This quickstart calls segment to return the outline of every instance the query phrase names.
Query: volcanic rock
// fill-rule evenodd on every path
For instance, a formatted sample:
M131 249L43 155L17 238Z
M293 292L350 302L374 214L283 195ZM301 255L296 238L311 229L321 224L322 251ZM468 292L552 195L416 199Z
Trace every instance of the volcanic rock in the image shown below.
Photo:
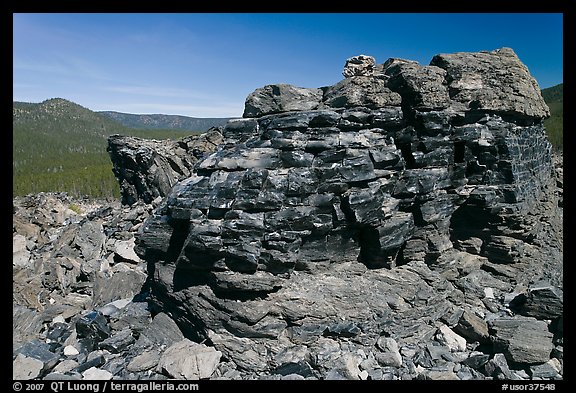
M115 136L109 139L109 149L124 202L76 200L63 194L43 193L13 199L13 362L22 363L22 378L68 379L97 378L128 379L206 378L217 379L553 379L562 378L563 346L562 192L543 125L547 112L536 83L510 49L436 56L429 66L396 58L377 65L367 57L350 58L346 80L318 89L273 84L257 90L246 99L245 119L234 119L218 130L173 142L146 141Z

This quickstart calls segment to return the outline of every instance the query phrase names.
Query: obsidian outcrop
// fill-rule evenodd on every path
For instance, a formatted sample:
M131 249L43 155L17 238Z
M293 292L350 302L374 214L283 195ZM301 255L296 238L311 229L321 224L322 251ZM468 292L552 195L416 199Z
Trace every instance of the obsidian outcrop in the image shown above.
M223 142L210 154L197 161L187 178L177 182L138 233L136 252L147 263L153 303L175 319L188 337L209 342L240 369L264 373L298 370L296 374L327 378L366 378L369 359L355 353L380 353L380 369L405 363L431 367L443 352L464 352L481 360L469 362L489 376L509 375L507 360L516 371L548 362L551 350L562 343L562 214L558 207L551 147L542 122L550 113L531 74L509 47L490 52L439 54L427 65L395 58L378 65L365 55L347 61L343 80L329 87L305 88L282 84L263 86L247 97L243 119L230 120L222 130ZM475 372L446 371L457 379L476 378ZM480 344L487 347L490 360L470 351ZM346 344L346 360L333 359L329 354L341 352ZM421 346L433 339L442 349ZM553 313L542 310L548 302L552 302ZM515 312L528 316L505 319ZM431 372L423 376L432 379L441 377ZM514 331L532 332L524 338ZM393 340L383 344L382 335ZM539 353L526 353L533 346Z
M168 262L182 269L196 271L195 276L208 272L228 271L251 274L260 271L275 274L290 273L294 268L308 270L346 260L359 260L369 267L391 267L419 260L432 263L446 250L455 247L487 257L493 263L517 263L526 252L521 233L511 228L519 226L533 206L553 189L551 149L541 121L550 113L533 78L511 49L505 48L490 52L445 54L435 56L427 67L411 61L392 59L377 67L360 55L358 62L347 61L355 72L343 72L350 76L333 86L313 89L273 84L256 90L246 100L245 118L230 121L223 129L224 142L217 151L198 162L189 177L176 185L154 219L150 220L140 239L141 254L149 260ZM364 60L371 72L357 71ZM158 243L160 237L172 240Z
M176 141L160 141L128 136L114 135L109 137L107 150L113 164L113 172L119 183L121 193L122 203L126 205L134 205L138 200L150 204L154 199L164 197L178 181L186 178L192 173L194 164L208 153L215 151L217 146L222 142L222 136L217 127L213 128L198 136L191 135Z

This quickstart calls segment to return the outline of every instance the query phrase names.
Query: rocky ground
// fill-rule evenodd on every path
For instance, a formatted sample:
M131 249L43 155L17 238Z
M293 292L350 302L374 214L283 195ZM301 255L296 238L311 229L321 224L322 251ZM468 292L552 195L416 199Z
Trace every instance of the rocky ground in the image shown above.
M307 338L315 333L292 329L294 339L302 343L273 355L278 367L272 372L264 370L263 361L270 355L260 353L261 348L248 348L241 339L229 341L227 354L186 338L172 318L148 304L147 265L134 252L135 234L160 200L126 207L115 201L74 200L65 194L42 193L13 199L13 379L200 379L517 379L546 380L563 378L563 339L562 318L563 297L560 289L547 283L535 283L529 288L519 288L508 282L505 272L497 273L480 257L457 251L431 269L423 264L409 264L392 271L386 269L368 270L363 264L351 262L342 265L339 273L324 277L299 272L297 281L286 295L294 300L293 315L339 311L322 309L322 298L336 298L341 312L361 319L363 310L347 310L347 299L365 296L367 309L386 303L391 311L401 311L393 318L365 322L379 324L384 334L379 337L363 337L361 325L344 320L339 324L316 327L323 331L313 347L307 347ZM319 294L306 291L309 281L326 279L323 292ZM462 311L456 306L464 300L475 305L474 312ZM557 160L558 185L562 185L561 160ZM403 332L400 339L391 338L386 332ZM454 281L455 271L471 273ZM525 298L530 299L520 308L513 306ZM237 313L250 314L250 310L242 310L240 301Z

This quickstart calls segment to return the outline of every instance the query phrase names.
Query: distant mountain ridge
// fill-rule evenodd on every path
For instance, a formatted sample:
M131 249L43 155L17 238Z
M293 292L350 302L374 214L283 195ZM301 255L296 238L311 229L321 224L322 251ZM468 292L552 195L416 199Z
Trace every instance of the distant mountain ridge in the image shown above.
M94 197L119 197L119 186L112 171L112 165L107 150L107 139L110 135L117 134L158 139L179 139L185 136L200 132L191 130L159 129L140 129L130 128L108 117L65 99L59 98L52 98L39 103L13 102L13 196L44 191L63 191L75 196L86 195Z
M200 118L177 115L153 114L132 114L113 111L99 111L98 113L108 117L128 127L140 129L167 129L197 131L207 131L209 128L223 125L232 118Z

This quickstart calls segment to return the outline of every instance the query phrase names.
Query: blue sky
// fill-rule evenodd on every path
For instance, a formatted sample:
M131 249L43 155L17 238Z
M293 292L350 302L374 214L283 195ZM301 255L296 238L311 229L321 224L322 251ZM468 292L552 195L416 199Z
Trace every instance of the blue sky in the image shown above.
M149 13L124 14L98 13L91 14L13 13L13 101L37 102L56 97L65 98L95 111L112 110L121 112L177 114L196 117L238 117L242 115L246 95L267 84L286 83L304 87L318 87L332 85L343 78L341 73L346 59L359 54L373 55L380 64L392 56L428 64L435 54L465 51L493 50L502 47L512 47L543 89L563 82L563 15L558 13L455 14L319 13L312 14L264 13L255 14L227 13L209 14L201 13L179 14Z

